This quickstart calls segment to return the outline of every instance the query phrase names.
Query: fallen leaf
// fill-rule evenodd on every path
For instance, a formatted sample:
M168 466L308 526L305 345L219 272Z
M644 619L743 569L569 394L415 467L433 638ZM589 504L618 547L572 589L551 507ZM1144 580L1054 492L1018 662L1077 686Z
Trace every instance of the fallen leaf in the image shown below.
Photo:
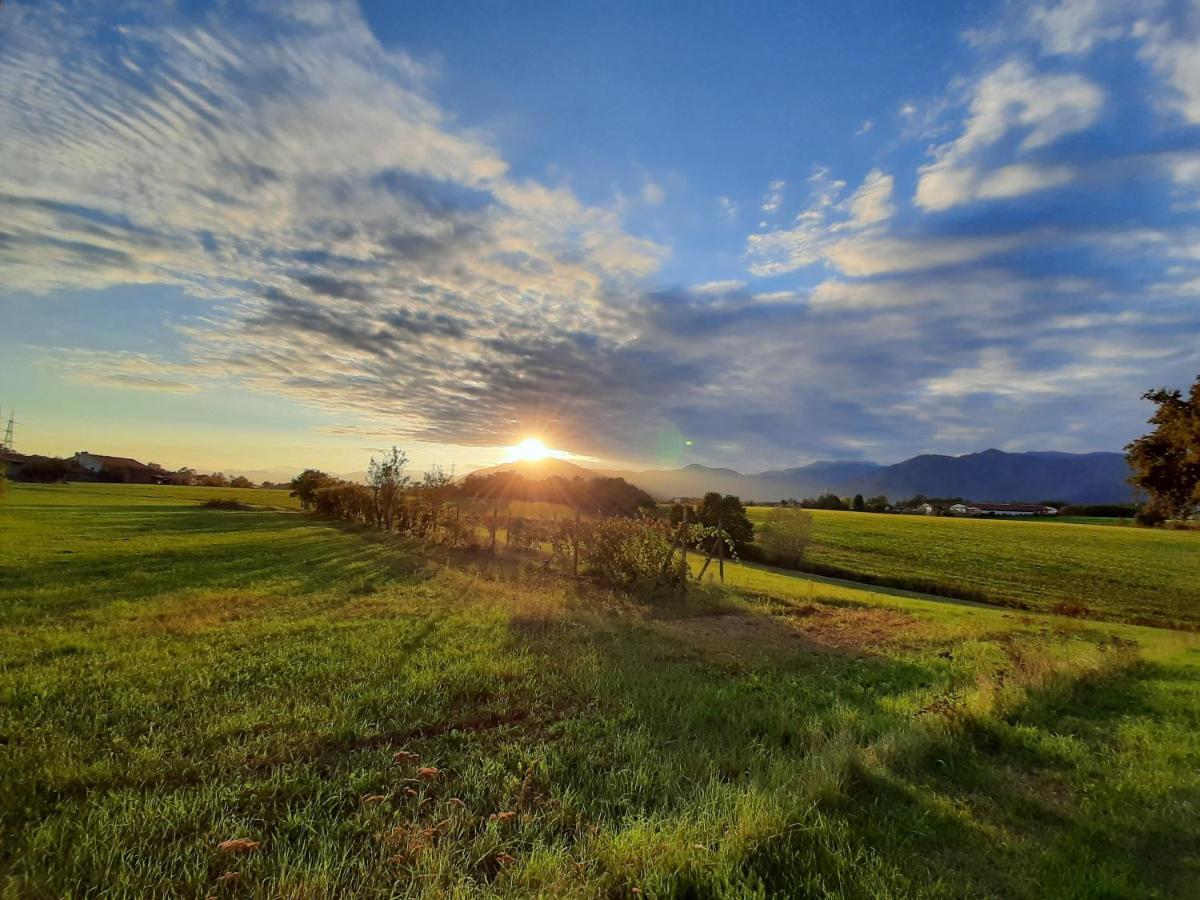
M402 750L395 753L393 759L393 764L410 764L414 765L420 762L420 756L412 752Z
M462 809L466 808L466 804L462 799L458 798L451 798L448 803L453 807L458 809Z
M235 871L227 871L215 879L217 884L226 885L237 883L240 879L240 874Z
M503 812L494 813L489 816L489 820L501 823L506 823L511 821L516 818L516 813L509 811L501 811Z
M510 855L505 853L498 853L495 858L496 862L502 866L506 866L516 862L516 859Z
M235 838L220 842L217 849L222 852L235 854L252 852L258 850L260 846L260 842L244 838Z
M362 801L364 804L371 805L378 804L384 802L388 799L386 795L380 794L367 794L362 797Z
M434 780L438 778L441 773L439 769L435 767L423 767L418 770L418 776L427 780Z

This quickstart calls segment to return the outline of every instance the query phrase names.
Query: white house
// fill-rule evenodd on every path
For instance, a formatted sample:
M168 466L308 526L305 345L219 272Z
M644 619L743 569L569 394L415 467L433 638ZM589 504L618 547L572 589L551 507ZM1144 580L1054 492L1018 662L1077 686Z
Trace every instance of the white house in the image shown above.
M1025 517L1032 516L1052 516L1057 515L1059 511L1054 507L1035 504L985 503L974 503L970 504L958 503L950 507L950 512L956 515L979 516Z

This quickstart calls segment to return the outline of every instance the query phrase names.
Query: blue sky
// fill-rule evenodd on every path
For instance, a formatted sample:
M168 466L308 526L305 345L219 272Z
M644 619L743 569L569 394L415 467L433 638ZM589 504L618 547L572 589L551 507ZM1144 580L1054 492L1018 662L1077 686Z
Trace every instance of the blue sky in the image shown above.
M466 468L500 460L506 447L531 434L586 459L651 466L703 462L750 471L826 458L896 460L921 452L1118 449L1144 426L1146 388L1190 383L1200 368L1200 3L1099 0L1018 3L596 4L307 2L288 4L5 3L0 9L0 305L0 410L16 407L20 448L60 454L83 448L224 469L318 466L355 471L376 446L408 446L418 467L436 460Z

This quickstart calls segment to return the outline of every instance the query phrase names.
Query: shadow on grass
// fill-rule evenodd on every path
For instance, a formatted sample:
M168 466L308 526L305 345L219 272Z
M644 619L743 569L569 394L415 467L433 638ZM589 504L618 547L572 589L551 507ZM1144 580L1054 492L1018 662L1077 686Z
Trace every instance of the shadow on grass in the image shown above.
M54 523L67 537L30 558L6 567L4 582L0 587L0 619L10 624L22 619L84 612L112 600L143 600L181 591L232 590L286 591L305 593L333 590L353 590L360 582L412 577L425 563L412 546L392 536L375 534L284 511L240 511L206 510L191 506L122 507L54 513Z
M1200 782L1192 775L1196 761L1188 700L1172 699L1171 693L1200 693L1200 672L1190 667L1154 665L1142 662L1029 692L1025 702L1011 715L974 723L960 738L931 748L929 753L891 770L860 773L845 816L868 844L935 879L950 871L961 874L974 893L1005 896L1110 896L1114 897L1195 896L1200 883ZM1154 741L1162 744L1153 755L1147 751Z

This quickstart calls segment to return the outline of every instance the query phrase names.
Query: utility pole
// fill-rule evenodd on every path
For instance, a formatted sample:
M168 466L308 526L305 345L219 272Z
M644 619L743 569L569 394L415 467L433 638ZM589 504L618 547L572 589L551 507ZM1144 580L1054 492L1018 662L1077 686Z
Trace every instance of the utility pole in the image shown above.
M2 442L0 442L0 452L12 452L14 441L14 414L12 409L10 409L10 414L5 427L4 437Z

